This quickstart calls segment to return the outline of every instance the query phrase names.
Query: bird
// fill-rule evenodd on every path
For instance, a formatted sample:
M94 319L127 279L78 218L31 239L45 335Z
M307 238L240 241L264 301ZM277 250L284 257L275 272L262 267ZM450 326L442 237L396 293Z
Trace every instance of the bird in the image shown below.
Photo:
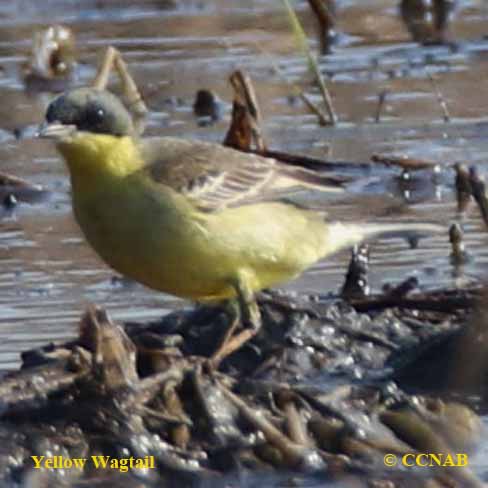
M136 134L131 115L120 99L109 91L85 87L65 92L50 102L38 136L54 139L58 150L65 160L70 174L74 215L87 241L105 262L116 271L153 289L198 302L228 302L234 311L233 323L241 322L247 325L252 335L261 327L261 318L255 297L257 292L293 280L312 265L338 251L373 237L411 233L429 234L440 230L434 224L376 223L346 223L329 221L325 212L295 204L287 197L292 189L311 188L338 191L340 185L322 174L250 153L245 153L216 143L172 137L143 137Z

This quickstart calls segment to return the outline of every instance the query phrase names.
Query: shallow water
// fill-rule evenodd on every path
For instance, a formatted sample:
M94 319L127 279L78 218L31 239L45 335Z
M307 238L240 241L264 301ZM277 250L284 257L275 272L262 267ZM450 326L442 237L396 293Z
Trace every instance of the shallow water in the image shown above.
M399 153L438 161L445 167L456 160L482 164L487 147L484 135L487 130L484 84L488 43L482 39L487 12L472 2L462 2L449 30L456 46L420 47L411 41L393 2L343 2L339 16L340 42L331 55L321 58L340 119L339 128L321 128L300 103L291 103L289 82L301 83L318 100L303 58L297 54L282 7L278 1L225 1L199 2L139 2L136 9L131 2L82 2L52 1L40 8L36 2L23 1L1 6L0 48L2 116L0 130L2 169L43 185L53 193L47 203L32 205L20 204L11 216L1 221L0 248L0 299L5 303L0 312L0 367L7 368L17 365L19 349L74 335L78 315L88 302L97 302L112 310L116 318L150 318L174 307L176 300L134 285L123 286L84 243L70 213L68 180L63 165L49 142L36 140L15 141L11 130L41 121L50 94L25 93L21 70L28 56L32 32L49 21L67 23L77 35L79 51L78 85L90 82L103 47L111 43L121 49L152 110L147 133L221 140L227 128L232 94L226 79L234 68L245 68L254 80L264 116L264 132L274 148L322 156L329 150L334 159L367 162L373 153ZM449 222L456 219L451 170L447 169L436 179L428 171L415 176L414 182L401 182L399 171L379 169L354 175L363 177L346 196L324 202L332 217L353 220L381 218ZM479 279L488 260L487 237L475 209L465 223L466 243L474 258L461 275L450 266L447 236L428 238L414 251L402 240L379 241L372 248L371 284L374 289L416 274L424 286L452 285L464 279ZM317 266L288 287L303 292L336 291L341 284L348 257L347 251ZM213 88L226 103L226 117L211 127L199 127L190 107L199 88ZM454 121L445 124L426 72L434 73ZM387 87L390 92L384 110L384 123L373 123L378 93ZM313 40L316 27L304 7L300 14Z

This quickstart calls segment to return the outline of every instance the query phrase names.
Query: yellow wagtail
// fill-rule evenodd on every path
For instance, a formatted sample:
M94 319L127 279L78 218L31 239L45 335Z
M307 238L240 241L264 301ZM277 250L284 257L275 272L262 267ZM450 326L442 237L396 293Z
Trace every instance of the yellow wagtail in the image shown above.
M369 237L386 234L403 234L409 231L428 233L438 230L436 226L425 224L347 224L327 222L322 213L302 208L282 200L284 193L292 187L322 186L330 181L317 173L279 163L275 160L241 152L216 144L168 137L138 138L134 133L131 116L117 97L108 92L82 87L63 94L50 104L40 136L56 138L58 149L67 163L71 177L74 214L88 241L107 264L119 272L157 290L198 301L219 300L237 297L239 317L258 328L261 318L253 295L257 291L290 280L324 257Z

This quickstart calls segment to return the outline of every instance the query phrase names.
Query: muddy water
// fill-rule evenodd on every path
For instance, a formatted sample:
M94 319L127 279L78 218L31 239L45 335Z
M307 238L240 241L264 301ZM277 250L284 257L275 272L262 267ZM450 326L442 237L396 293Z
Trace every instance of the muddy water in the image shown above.
M447 224L456 218L450 163L460 160L478 164L482 170L487 150L488 102L486 78L488 42L483 40L488 18L488 11L474 2L461 2L449 29L452 45L422 48L413 42L393 1L343 2L339 6L339 43L330 55L320 58L342 123L335 129L320 128L302 105L291 98L289 82L301 83L312 97L318 99L302 56L297 53L281 4L277 0L233 1L141 1L136 6L130 1L43 1L21 1L0 3L0 100L0 168L43 185L53 193L47 202L34 205L22 204L0 222L0 369L16 366L20 349L74 335L79 312L91 301L110 308L116 318L146 320L181 304L177 300L118 279L86 246L71 216L67 173L49 142L29 139L17 143L11 130L41 121L50 93L27 93L21 73L28 54L33 30L52 21L69 25L77 35L80 61L77 84L89 83L103 47L111 43L121 49L152 110L147 132L221 141L228 124L231 92L226 79L234 68L245 68L254 79L264 115L266 135L274 148L322 156L328 153L338 160L367 161L373 153L399 153L436 160L445 168L438 178L425 171L410 181L402 181L395 170L356 171L361 180L345 196L320 203L327 205L332 218L430 220ZM386 282L395 282L416 274L424 286L453 285L482 277L488 264L488 236L484 231L476 210L465 220L466 242L474 261L458 271L450 265L447 236L425 239L415 251L401 240L380 241L372 247L371 287L378 290ZM349 253L343 253L318 266L288 287L301 292L335 292L341 284ZM225 119L214 125L200 128L191 112L194 95L199 88L213 88L227 105ZM446 125L427 73L435 75L454 120ZM374 123L378 94L385 89L389 90L381 124ZM302 4L300 14L315 47L315 24Z
M398 14L396 1L344 1L339 3L339 44L321 60L341 122L338 128L321 128L301 104L290 97L289 82L300 83L314 99L319 99L302 57L298 54L279 0L139 1L116 1L22 0L0 3L0 168L40 184L52 192L49 200L37 205L21 204L0 222L0 369L17 366L21 349L74 336L80 311L91 301L107 307L116 318L144 320L161 315L182 302L120 279L100 262L84 242L71 215L66 170L49 143L32 139L16 142L12 130L40 121L51 94L25 92L21 69L27 58L34 29L56 21L70 26L77 35L80 61L77 84L89 83L103 47L112 44L121 49L152 110L147 133L222 140L228 124L231 94L226 78L235 67L247 70L254 80L265 119L265 133L274 148L351 161L368 161L372 153L403 154L439 161L443 169L439 176L424 171L408 182L401 179L398 170L357 170L352 173L361 179L345 196L320 202L328 207L331 217L352 220L428 220L446 224L446 235L423 240L416 250L400 240L382 240L372 247L371 285L374 290L414 275L427 287L461 284L482 278L488 271L488 238L475 208L464 221L466 243L473 260L462 269L454 269L449 260L447 224L457 219L450 162L463 161L478 165L483 174L488 147L488 42L482 38L488 32L488 9L483 2L460 1L448 31L450 45L421 47L414 42ZM326 293L338 291L349 255L343 253L314 268L287 288L302 292ZM225 119L211 126L199 127L192 112L194 93L202 87L216 91L225 103ZM443 122L441 110L428 75L434 75L453 119L449 124ZM316 48L315 26L302 1L299 11ZM379 92L389 89L381 123L374 122Z

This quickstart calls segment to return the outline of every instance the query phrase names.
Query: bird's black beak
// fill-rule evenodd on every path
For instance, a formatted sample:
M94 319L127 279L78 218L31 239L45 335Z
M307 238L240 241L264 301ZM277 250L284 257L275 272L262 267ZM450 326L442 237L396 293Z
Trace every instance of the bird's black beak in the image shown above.
M62 139L70 136L74 134L77 129L75 125L66 125L56 121L48 123L49 122L43 122L38 128L36 136L42 138L55 139Z

